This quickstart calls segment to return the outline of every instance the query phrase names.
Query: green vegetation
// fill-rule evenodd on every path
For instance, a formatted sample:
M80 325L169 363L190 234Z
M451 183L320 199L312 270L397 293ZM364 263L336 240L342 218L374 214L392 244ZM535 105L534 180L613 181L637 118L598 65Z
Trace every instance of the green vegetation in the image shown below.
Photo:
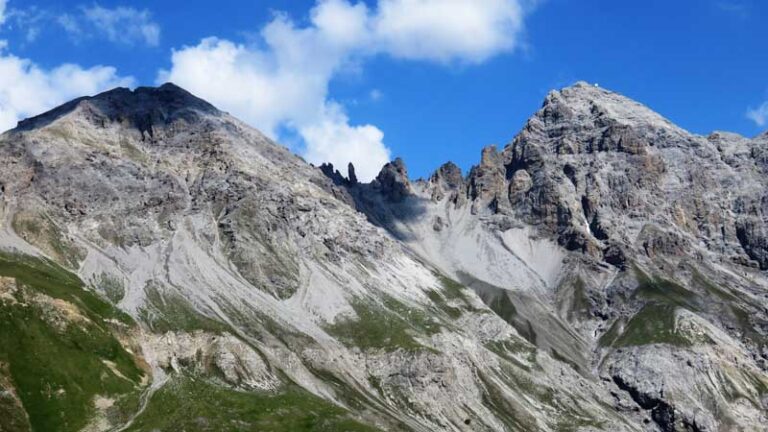
M347 411L296 387L291 387L278 393L248 392L237 391L218 386L199 378L180 376L153 395L146 409L134 422L129 431L225 431L296 432L306 431L321 432L373 432L377 430L351 418Z
M743 300L727 290L716 285L693 267L691 283L697 292L692 291L672 281L647 275L635 266L634 273L640 285L631 297L636 300L642 300L645 304L635 316L628 320L622 318L616 321L600 340L600 345L617 347L661 343L665 343L680 346L690 346L697 343L712 343L708 336L694 338L678 333L675 328L675 310L685 309L695 312L717 313L743 331L745 338L760 346L765 343L765 337L755 330Z
M527 371L531 370L530 366L522 363L513 355L522 353L530 364L536 364L537 360L537 349L533 346L522 341L510 338L499 341L492 341L485 344L485 347L500 357L520 368Z
M8 365L7 370L35 430L42 431L78 431L86 425L94 412L93 401L97 395L119 399L138 391L144 374L130 355L112 334L108 320L120 320L124 325L132 323L130 319L96 296L82 289L82 284L78 278L54 263L34 258L0 254L0 276L14 278L20 289L15 294L15 301L0 302L0 363ZM64 300L56 306L80 313L82 317L70 320L56 316L46 298Z
M452 319L456 319L460 318L462 314L462 310L458 308L449 305L445 297L437 291L433 290L427 291L427 295L432 302L441 310Z
M465 311L476 313L490 313L485 309L478 309L474 307L464 291L467 288L458 282L439 273L435 272L434 275L441 282L442 290L428 290L427 295L437 308L453 320L460 318Z
M125 137L121 137L119 144L121 150L123 155L127 157L131 160L140 164L145 164L149 162L149 157L141 150L132 144L129 139Z
M27 414L15 394L14 388L11 382L7 378L10 374L5 365L0 362L0 431L7 432L27 432L31 430L31 426L27 418Z
M531 374L526 372L522 372L506 365L501 368L503 374L499 374L509 386L511 388L524 393L534 398L544 404L551 406L555 403L555 390L534 381Z
M500 290L493 294L491 298L487 299L486 303L490 309L506 321L513 324L518 313L507 292Z
M602 346L624 347L631 346L638 346L659 343L664 343L679 346L691 346L692 342L676 330L675 321L675 306L653 303L649 303L640 310L624 327L623 333L618 331L621 322L617 321L612 328L599 340Z
M496 415L510 431L531 431L540 429L534 418L511 400L504 397L502 390L491 380L481 372L478 372L478 376L483 384L485 390L483 393L483 404L496 414Z
M128 325L133 325L133 321L129 316L91 292L85 290L82 281L75 275L54 262L45 259L4 253L0 252L0 276L15 278L20 283L42 294L69 302L77 306L90 319L97 322L107 319L113 319Z
M51 255L59 262L71 268L75 269L79 267L79 263L84 257L83 251L76 247L68 241L55 223L48 217L44 215L34 215L22 213L17 213L12 221L12 227L16 233L30 243L39 247Z
M200 330L216 333L222 333L230 330L229 326L213 319L207 317L196 311L191 303L181 296L170 293L161 293L160 288L152 283L148 283L145 289L148 308L141 311L142 320L147 323L153 332L164 333L170 331L184 331L189 332Z
M599 342L601 346L625 347L661 343L684 347L691 346L696 342L677 331L675 314L678 309L685 309L693 311L700 311L702 303L700 296L676 283L665 279L649 276L635 266L634 272L639 284L632 297L637 300L642 300L646 303L637 313L628 320L621 318L615 322L609 330L601 338Z
M410 351L427 349L414 338L413 333L430 335L440 331L440 327L431 317L421 310L411 308L396 300L388 297L384 301L385 307L370 303L360 299L353 301L352 306L356 313L358 319L340 318L334 323L326 327L327 331L348 346L358 347L363 350L374 349L382 349L389 352L399 349Z
M460 300L466 303L468 302L466 297L463 291L465 286L441 274L437 273L436 272L436 276L440 281L443 287L443 294L447 299L452 300Z
M680 307L695 311L700 310L700 299L698 295L676 283L662 278L651 277L642 272L639 268L635 267L634 270L639 286L633 295L633 297L662 304Z
M125 295L125 288L121 280L106 273L102 273L96 282L95 287L97 290L104 294L104 296L114 304L119 303Z
M385 295L383 299L384 306L389 310L395 313L408 322L408 323L416 332L429 336L440 332L441 326L435 318L422 309L408 306L396 299L390 296Z

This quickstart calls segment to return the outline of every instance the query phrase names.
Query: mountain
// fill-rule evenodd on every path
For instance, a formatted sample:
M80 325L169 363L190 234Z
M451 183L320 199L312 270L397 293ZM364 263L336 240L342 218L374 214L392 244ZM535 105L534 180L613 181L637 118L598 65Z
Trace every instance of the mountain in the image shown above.
M38 431L255 431L698 431L761 430L768 420L768 140L718 132L704 138L684 131L642 105L604 89L581 83L552 93L507 147L483 149L480 163L465 176L455 164L445 163L429 179L411 180L401 159L388 163L372 183L359 183L351 165L346 177L329 165L314 167L250 127L170 83L157 88L119 89L76 100L20 124L0 139L0 431Z

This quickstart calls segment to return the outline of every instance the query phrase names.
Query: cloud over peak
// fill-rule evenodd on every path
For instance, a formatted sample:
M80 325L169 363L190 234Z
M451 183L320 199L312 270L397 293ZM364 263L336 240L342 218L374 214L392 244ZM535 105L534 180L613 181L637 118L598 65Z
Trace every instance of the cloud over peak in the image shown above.
M17 121L26 117L36 115L60 104L80 96L94 94L107 89L120 86L135 86L134 78L119 76L114 67L98 66L87 68L72 64L64 64L52 69L44 69L28 59L21 58L6 52L5 43L0 48L0 132L16 126Z
M340 71L363 64L371 55L383 55L416 61L479 63L493 56L516 49L522 31L525 11L519 0L379 0L374 10L362 3L345 0L319 0L309 13L309 24L300 27L287 15L279 13L260 30L260 45L247 45L216 38L204 38L198 45L184 47L173 52L170 69L159 73L158 82L172 81L234 114L273 137L280 128L288 128L300 135L304 142L303 155L312 163L330 162L342 167L352 160L361 180L371 180L391 155L383 141L384 133L373 125L351 125L343 107L328 96L329 83Z

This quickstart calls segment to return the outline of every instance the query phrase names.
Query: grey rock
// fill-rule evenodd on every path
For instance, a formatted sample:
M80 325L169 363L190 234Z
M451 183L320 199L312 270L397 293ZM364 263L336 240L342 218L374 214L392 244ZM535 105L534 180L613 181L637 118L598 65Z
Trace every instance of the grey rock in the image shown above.
M583 83L551 93L521 131L505 148L487 147L465 178L456 164L444 164L427 180L410 181L402 159L387 164L372 184L359 183L350 164L346 178L331 165L313 167L239 121L173 85L110 92L77 100L21 124L0 137L0 249L48 257L74 270L98 293L105 275L122 286L118 306L148 328L142 342L159 387L161 374L192 374L244 391L279 388L291 382L352 412L358 419L386 430L446 431L557 430L761 430L766 423L768 381L768 246L765 239L768 210L768 134L751 139L719 131L705 138L686 132L645 107L618 94ZM172 328L170 332L152 333L159 321ZM191 321L218 329L188 329Z

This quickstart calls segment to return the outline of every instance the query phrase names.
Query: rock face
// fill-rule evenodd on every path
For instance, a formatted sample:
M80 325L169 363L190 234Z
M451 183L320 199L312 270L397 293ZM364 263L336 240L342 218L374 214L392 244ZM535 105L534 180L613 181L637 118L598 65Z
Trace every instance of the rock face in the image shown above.
M153 374L137 405L118 416L98 415L110 395L102 395L82 410L91 429L164 430L162 411L170 404L199 414L191 431L295 427L293 409L307 416L300 424L337 430L486 431L653 431L760 430L768 419L768 249L766 233L768 162L766 136L749 139L722 132L704 138L688 133L639 104L614 93L581 83L549 94L542 107L508 145L483 149L480 163L465 176L455 164L445 163L428 180L410 181L402 159L387 164L371 184L360 184L350 163L346 177L329 164L315 168L237 120L175 86L117 90L77 100L35 118L0 136L0 249L7 254L45 258L77 273L89 289L131 316L141 328L132 330L128 350L146 361ZM56 421L50 413L26 410L24 382L16 382L0 346L0 388L20 429ZM1 289L0 302L17 307L15 290ZM244 400L266 404L267 410L242 410ZM10 264L0 269L18 275Z
M494 145L483 149L480 162L463 179L452 164L444 165L427 180L412 184L409 196L396 202L375 198L376 188L359 187L354 193L357 208L444 273L473 288L487 304L533 344L601 378L615 396L614 407L649 430L719 430L760 429L765 409L768 319L765 267L766 192L765 135L750 139L720 131L707 137L690 134L643 106L620 95L579 82L570 88L552 92L519 134L500 151ZM740 399L724 388L749 388ZM754 377L756 385L737 383L740 375ZM735 358L720 355L732 351Z
M393 202L401 202L410 192L410 184L406 168L402 159L398 158L391 162L386 164L374 181L373 186L378 189L381 195Z

